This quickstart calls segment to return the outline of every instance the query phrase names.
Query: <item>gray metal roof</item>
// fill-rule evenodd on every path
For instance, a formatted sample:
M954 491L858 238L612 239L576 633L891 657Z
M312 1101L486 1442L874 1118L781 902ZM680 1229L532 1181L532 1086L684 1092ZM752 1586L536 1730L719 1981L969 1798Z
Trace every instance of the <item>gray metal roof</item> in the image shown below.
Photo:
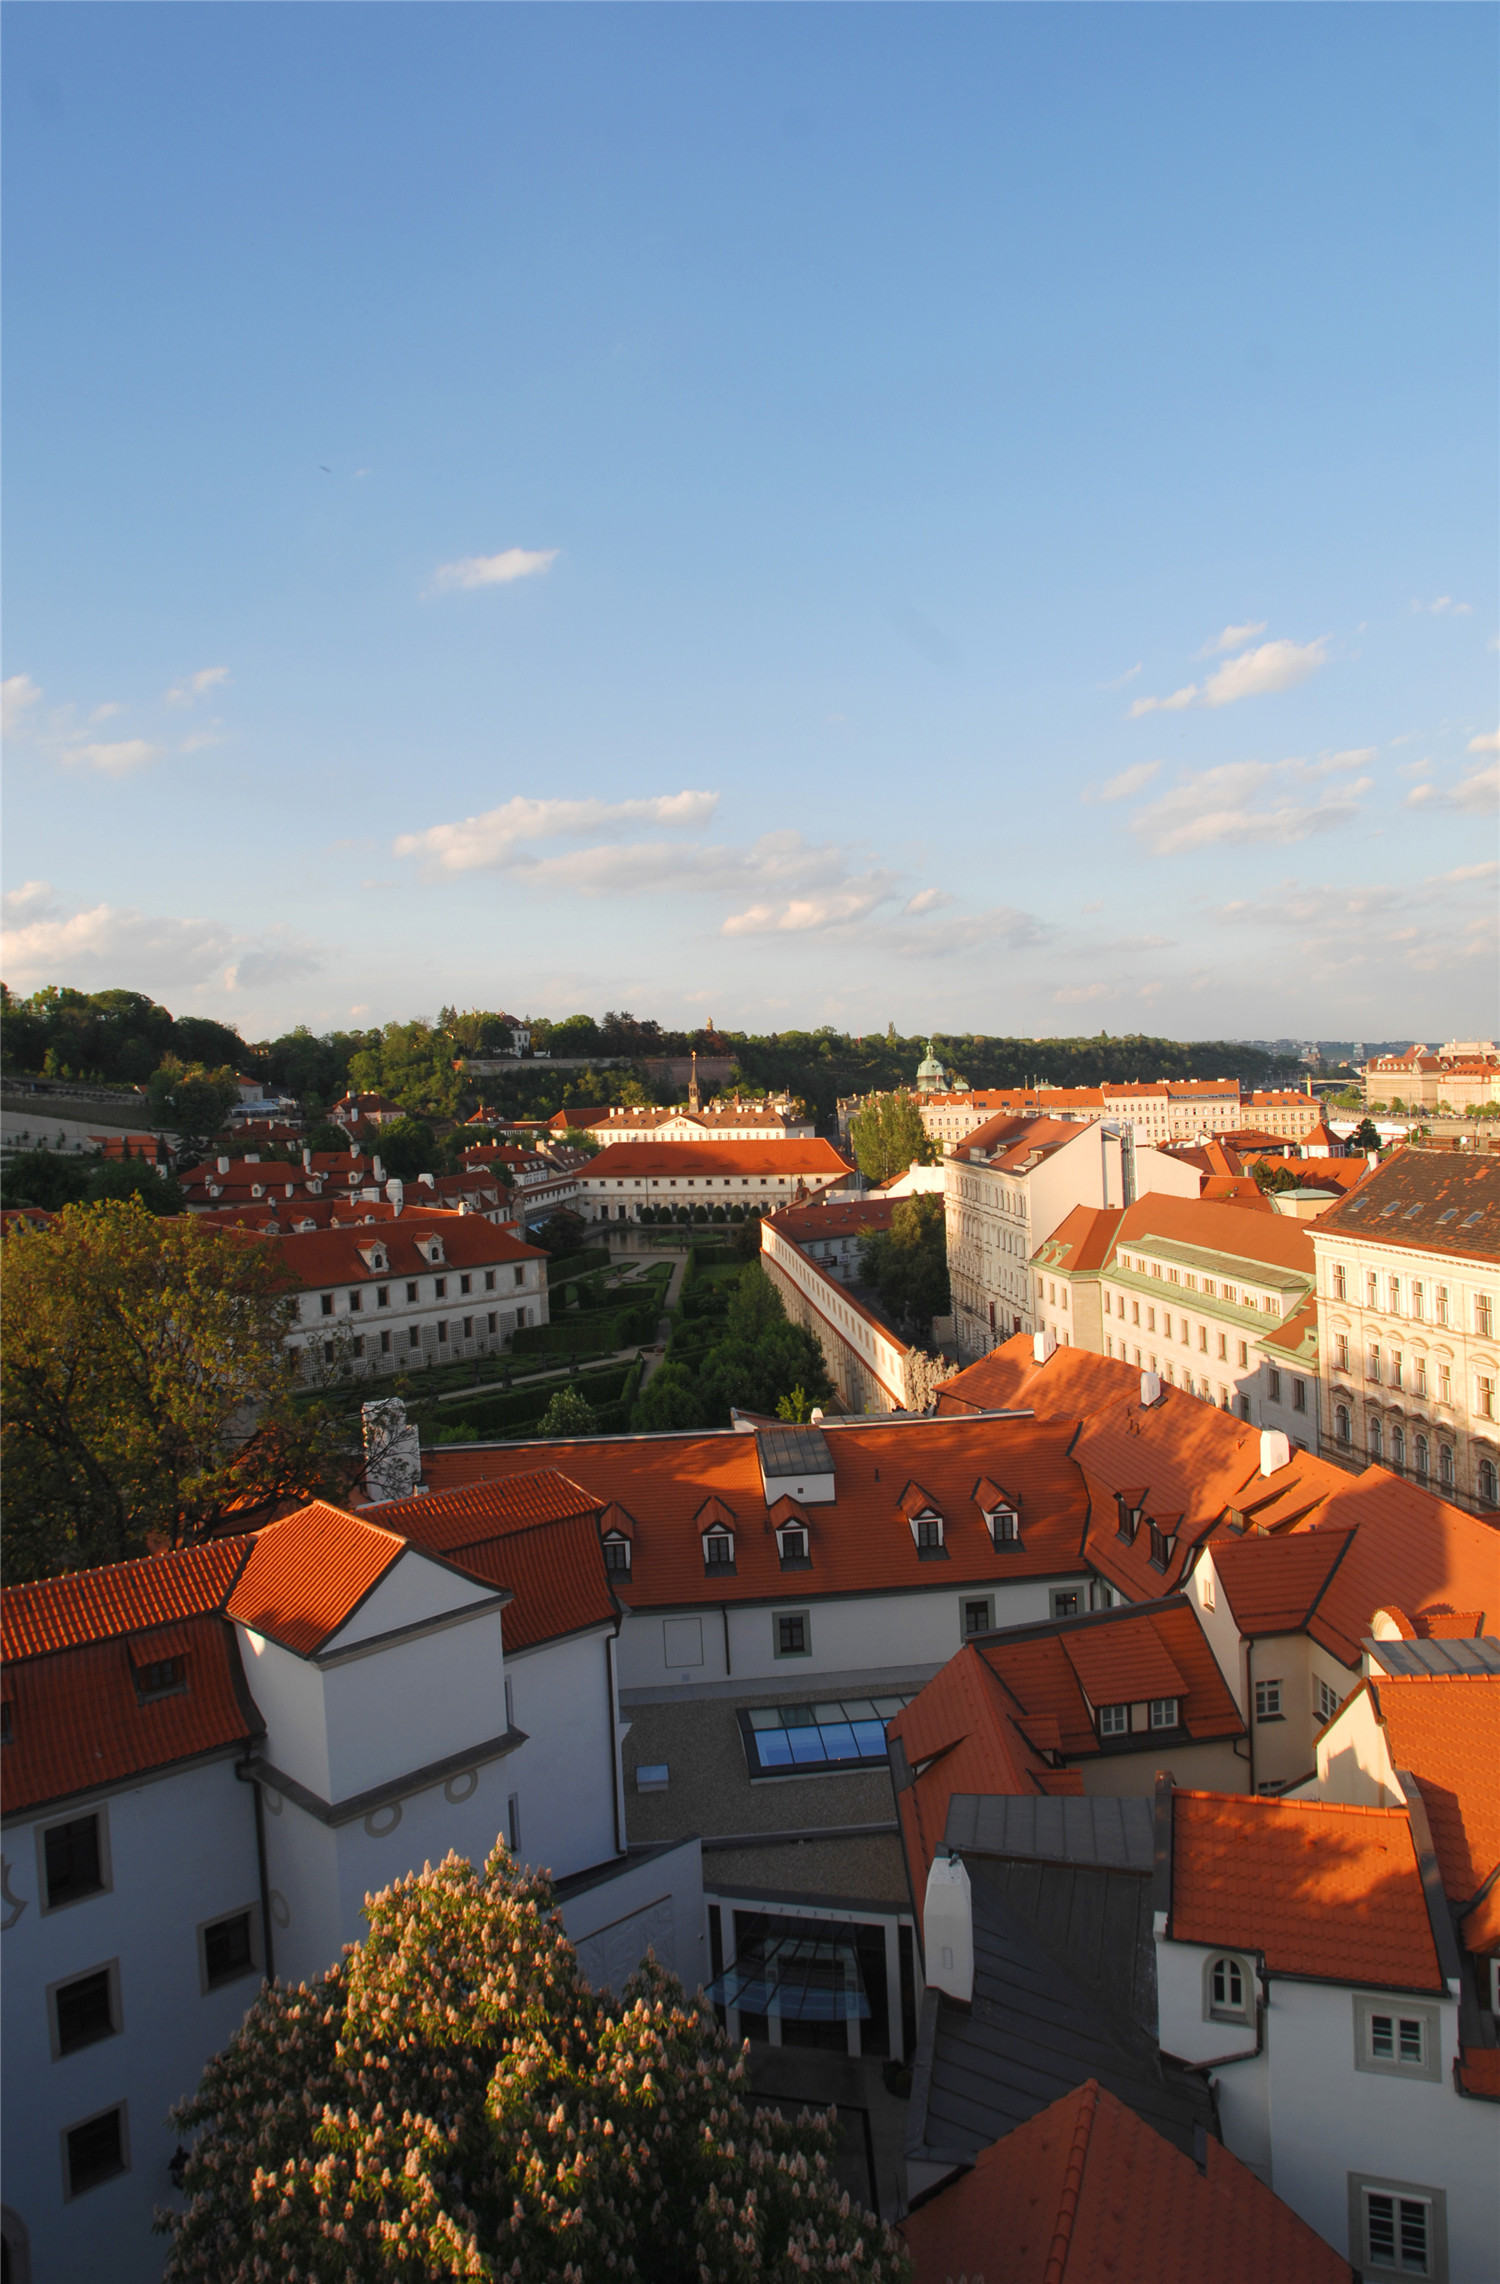
M833 1458L826 1438L820 1428L788 1425L758 1430L755 1434L762 1475L775 1478L799 1477L832 1474Z
M1150 1945L1150 1881L1124 1873L1002 1864L977 1856L967 1860L972 1890L975 1949L974 2001L968 2010L930 1990L922 2012L909 2121L908 2156L933 2162L972 2163L978 2153L1093 2076L1178 2148L1192 2154L1196 2128L1212 2131L1212 2099L1204 2079L1162 2059L1154 2037L1140 2020L1148 1999L1141 1982ZM1114 1936L1094 1950L1100 1976L1080 1974L1049 1945L1031 1909L1052 1907L1050 1884L1060 1880L1090 1885L1117 1923ZM1124 1948L1140 1958L1140 1974L1121 1980L1107 1969ZM1018 1880L1037 1888L1029 1910L1009 1891Z
M1391 1676L1500 1674L1500 1637L1466 1637L1382 1640L1366 1639L1360 1646Z
M949 1805L945 1837L948 1848L965 1853L1102 1868L1149 1874L1154 1866L1153 1804L1145 1799L953 1795Z

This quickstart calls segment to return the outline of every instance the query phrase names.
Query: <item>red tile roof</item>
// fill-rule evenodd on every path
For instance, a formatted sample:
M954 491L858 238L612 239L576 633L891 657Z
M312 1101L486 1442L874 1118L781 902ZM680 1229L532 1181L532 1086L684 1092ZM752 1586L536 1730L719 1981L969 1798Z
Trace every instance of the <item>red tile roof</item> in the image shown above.
M1054 1772L1013 1720L1018 1707L988 1660L972 1645L965 1645L888 1726L888 1738L899 1741L915 1780L897 1791L898 1814L914 1887L918 1890L944 1837L949 1803L955 1794L1007 1795L1057 1791L1056 1777L1070 1777L1069 1790L1081 1794L1083 1784L1075 1772Z
M245 1745L265 1727L246 1692L234 1638L216 1615L185 1620L169 1642L159 1639L150 1644L156 1655L181 1657L186 1688L143 1703L137 1688L130 1646L110 1638L20 1659L5 1668L5 1692L11 1712L11 1741L3 1747L6 1813L30 1810L205 1754Z
M249 1629L301 1654L311 1654L337 1632L404 1551L406 1541L398 1534L319 1500L258 1533L244 1570L227 1601L227 1613Z
M829 1181L847 1176L853 1169L826 1140L814 1138L726 1142L699 1141L623 1142L608 1145L587 1162L586 1179L591 1182L617 1178L763 1176Z
M964 2276L984 2284L1214 2284L1353 2284L1349 2264L1218 2141L1209 2140L1202 2169L1092 2078L981 2153L973 2168L907 2217L902 2226L912 2257L913 2284L947 2284Z
M250 1551L250 1539L238 1537L9 1588L3 1598L4 1659L9 1663L220 1610Z
M270 1240L280 1248L281 1257L305 1291L333 1284L373 1283L412 1277L428 1272L433 1265L418 1249L417 1240L430 1234L441 1235L445 1260L438 1267L461 1271L546 1258L544 1252L477 1214L436 1216L419 1211L396 1220L383 1219L368 1231L360 1227L299 1232L286 1230ZM374 1241L383 1248L387 1266L373 1269L363 1257Z
M951 1154L958 1161L986 1163L997 1169L1013 1174L1026 1171L1034 1158L1038 1162L1079 1137L1087 1129L1083 1123L1044 1117L1019 1118L1003 1113L981 1125L955 1146Z
M1421 1789L1445 1890L1454 1905L1469 1904L1500 1866L1500 1675L1382 1676L1365 1684L1384 1728L1393 1768L1414 1774ZM1464 1922L1464 1935L1471 1948L1484 1951L1500 1941L1500 1880L1496 1880L1488 1895Z
M1174 1793L1171 1934L1176 1940L1259 1951L1270 1971L1334 1982L1442 1991L1444 1987L1406 1811L1179 1790Z
M1248 1638L1302 1631L1310 1625L1329 1580L1354 1541L1354 1530L1322 1529L1280 1537L1217 1538L1212 1544L1212 1560L1241 1635Z
M808 1508L811 1568L795 1573L799 1601L822 1595L963 1588L1004 1579L1081 1574L1086 1501L1084 1482L1069 1453L1075 1422L953 1420L829 1423L824 1431L834 1458L837 1499ZM754 1435L723 1432L499 1445L424 1454L424 1476L433 1493L555 1467L587 1488L600 1507L618 1498L637 1523L632 1575L616 1582L622 1600L635 1609L784 1599L788 1589L764 1492ZM1020 1500L1021 1545L996 1549L971 1492L987 1469L998 1474ZM899 1500L917 1475L945 1518L946 1560L920 1557ZM720 1497L735 1520L735 1574L706 1575L700 1542L700 1510L708 1498Z
M1403 1148L1370 1171L1369 1179L1317 1221L1317 1234L1462 1257L1481 1257L1492 1263L1500 1253L1500 1160Z
M377 1510L382 1526L404 1533L412 1543L438 1553L468 1573L510 1589L516 1597L503 1622L507 1653L617 1619L620 1606L611 1591L600 1548L599 1498L557 1470L544 1468L519 1476L383 1505Z
M1257 1264L1300 1273L1311 1283L1315 1277L1315 1255L1304 1225L1280 1215L1267 1216L1240 1206L1202 1198L1180 1198L1152 1191L1125 1209L1115 1241L1117 1251L1155 1239L1195 1247Z
M980 1644L980 1654L1005 1683L1021 1725L1035 1744L1041 1741L1034 1716L1048 1717L1056 1725L1051 1747L1071 1757L1093 1757L1102 1750L1089 1706L1140 1702L1153 1697L1178 1697L1182 1725L1193 1739L1242 1735L1243 1723L1193 1607L1181 1598L1144 1608L1127 1606L1086 1619L1007 1631Z
M1124 1209L1077 1206L1069 1212L1048 1239L1044 1240L1033 1256L1034 1264L1066 1274L1086 1274L1099 1271L1110 1257Z
M855 1200L816 1201L810 1204L782 1209L771 1217L774 1228L801 1246L846 1236L871 1234L889 1230L898 1201L889 1198L868 1197Z

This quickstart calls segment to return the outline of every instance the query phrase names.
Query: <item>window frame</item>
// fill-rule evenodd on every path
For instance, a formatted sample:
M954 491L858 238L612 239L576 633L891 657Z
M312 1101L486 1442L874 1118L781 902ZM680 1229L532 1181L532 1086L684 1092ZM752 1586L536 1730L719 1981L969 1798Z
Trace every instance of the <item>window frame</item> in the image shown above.
M968 1642L980 1634L995 1629L994 1594L982 1595L966 1595L960 1598L959 1607L961 1641ZM983 1626L971 1627L968 1622L970 1611L981 1609L986 1613Z
M1082 1590L1075 1588L1054 1588L1049 1591L1050 1612L1052 1620L1071 1618L1081 1614ZM1072 1603L1072 1608L1059 1608L1059 1603Z
M1347 2175L1349 2207L1349 2243L1357 2272L1367 2277L1371 2284L1384 2277L1421 2276L1427 2284L1448 2284L1448 2260L1445 2191L1432 2186L1351 2171ZM1431 2223L1424 2271L1375 2261L1370 2257L1367 2221L1366 2199L1371 2193L1427 2203Z
M1255 1701L1254 1717L1258 1725L1285 1720L1283 1692L1284 1683L1281 1677L1257 1678L1254 1685Z
M70 2204L130 2172L131 2166L128 2102L122 2098L58 2130L64 2204ZM120 2122L120 2165L75 2189L73 2185L69 2145L71 2136L111 2115L117 2115Z
M1258 1977L1254 1963L1248 1955L1226 1950L1216 1950L1205 1956L1202 1975L1202 2019L1206 2022L1224 2022L1237 2024L1249 2029L1253 2023L1255 2008L1258 2002ZM1227 1962L1230 1968L1238 1973L1241 1981L1242 2003L1237 2008L1230 2001L1216 2002L1213 1993L1214 1969L1222 1962Z
M1130 1708L1128 1702L1102 1705L1097 1709L1097 1729L1101 1739L1130 1735Z
M85 1968L74 1970L46 1985L45 1998L50 2053L55 2063L121 2035L124 2027L121 2004L119 1959L115 1957ZM65 2048L62 2043L57 2007L58 1994L101 1973L108 1978L110 2028L97 2036L85 2039Z
M199 1974L200 1995L206 1997L245 1981L252 1976L264 1977L264 1945L259 1900L255 1899L238 1907L219 1912L198 1923L195 1932L195 1945ZM248 1965L216 1979L211 1978L208 1969L206 1939L209 1931L241 1917L249 1917L251 1958Z
M1437 2005L1392 1995L1355 1992L1352 1999L1354 2066L1360 2073L1431 2083L1441 2083L1441 2015ZM1399 2058L1401 2019L1417 2020L1422 2026L1423 2058L1419 2064ZM1389 2058L1376 2056L1372 2050L1372 2022L1377 2017L1389 2017L1395 2025L1396 2052Z
M811 1613L809 1607L772 1611L772 1641L773 1657L777 1662L799 1660L812 1657L811 1634ZM783 1626L801 1625L801 1647L783 1647Z
M38 1898L39 1915L47 1916L76 1907L113 1890L112 1858L109 1840L108 1804L102 1801L95 1809L78 1810L39 1822L36 1827ZM49 1833L91 1817L96 1821L98 1836L99 1886L55 1902L51 1901L46 1859L46 1838Z

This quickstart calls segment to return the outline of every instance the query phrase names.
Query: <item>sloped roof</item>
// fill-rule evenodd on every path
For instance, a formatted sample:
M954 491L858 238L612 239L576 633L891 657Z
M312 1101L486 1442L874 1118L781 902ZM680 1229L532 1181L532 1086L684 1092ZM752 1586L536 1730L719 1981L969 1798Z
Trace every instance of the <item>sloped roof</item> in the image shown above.
M1304 1226L1283 1216L1248 1210L1244 1206L1203 1198L1178 1198L1163 1192L1149 1192L1125 1208L1115 1240L1117 1250L1162 1240L1304 1276L1311 1282L1315 1276L1315 1257Z
M1090 1129L1083 1123L1046 1117L1018 1118L1003 1112L968 1134L950 1153L957 1160L986 1163L1003 1172L1016 1173L1026 1170L1030 1160L1046 1158Z
M1455 1905L1469 1904L1500 1867L1500 1674L1383 1677L1366 1685L1385 1731L1393 1767L1411 1772L1420 1786L1445 1891ZM1465 1940L1477 1951L1500 1941L1500 1883L1497 1879L1481 1905L1464 1922Z
M913 2284L946 2284L965 2275L990 2284L1179 2284L1267 2284L1352 2284L1352 2269L1324 2240L1214 2138L1207 2139L1202 2169L1092 2077L981 2153L973 2169L908 2216L901 2227L912 2256Z
M303 1655L311 1653L338 1632L376 1584L403 1554L406 1542L400 1535L324 1502L316 1501L258 1533L244 1570L227 1600L227 1613L249 1629Z
M773 1227L801 1246L845 1236L873 1234L889 1230L897 1201L889 1198L868 1196L855 1200L838 1199L782 1209L771 1217Z
M887 1737L902 1748L895 1758L898 1815L914 1892L920 1893L938 1846L944 1839L950 1799L959 1794L1011 1794L1052 1790L1050 1779L1065 1772L1052 1772L1010 1718L1017 1708L995 1671L972 1645L965 1645L887 1727ZM1081 1780L1071 1772L1070 1789L1081 1790Z
M1479 1256L1493 1263L1500 1255L1500 1158L1404 1148L1372 1170L1367 1181L1317 1221L1319 1234L1456 1256Z
M1180 1596L1145 1607L1130 1607L998 1633L981 1641L979 1654L1005 1684L1021 1728L1037 1743L1036 1716L1050 1716L1056 1723L1055 1749L1072 1757L1093 1756L1102 1749L1089 1708L1166 1697L1178 1697L1181 1723L1192 1739L1241 1735L1244 1725L1192 1605Z
M598 1496L556 1470L543 1469L511 1479L382 1505L377 1511L384 1527L403 1533L414 1544L441 1554L469 1574L510 1590L515 1597L504 1618L504 1641L508 1653L617 1619L620 1605L611 1590L601 1555Z
M1212 1560L1240 1632L1247 1639L1309 1629L1330 1577L1353 1543L1354 1530L1323 1529L1277 1537L1224 1538L1213 1541Z
M1334 1982L1441 1991L1444 1987L1406 1810L1181 1790L1173 1793L1171 1934L1176 1940L1259 1951L1270 1971Z
M1034 1265L1061 1274L1086 1274L1100 1270L1109 1258L1125 1209L1078 1206L1069 1212L1048 1239L1044 1240L1033 1255Z
M587 1178L591 1181L621 1178L632 1181L650 1177L765 1176L835 1178L847 1175L853 1168L824 1138L789 1138L737 1141L612 1142L587 1162Z
M795 1574L799 1602L823 1595L962 1588L1009 1579L1082 1573L1086 1505L1085 1481L1069 1454L1076 1422L959 1419L826 1423L823 1433L833 1458L836 1498L813 1511L810 1567ZM632 1572L615 1583L622 1600L634 1610L784 1599L788 1588L765 1498L756 1437L733 1431L505 1444L424 1454L424 1475L433 1494L468 1484L482 1497L484 1483L554 1467L588 1489L600 1508L618 1498L636 1521ZM996 1549L970 1492L985 1471L997 1472L1020 1499L1021 1543ZM710 1497L720 1497L735 1513L734 1571L706 1576L697 1517ZM945 1554L936 1561L922 1559L899 1501L915 1474L945 1519Z
M221 1610L253 1543L246 1537L236 1537L8 1588L0 1605L6 1663Z
M428 1273L433 1266L418 1248L417 1240L430 1234L441 1235L444 1258L437 1268L460 1271L546 1258L543 1250L526 1244L517 1236L478 1214L443 1214L441 1218L419 1212L387 1220L383 1215L374 1229L332 1227L309 1232L284 1231L273 1239L283 1259L304 1290L330 1285L386 1282ZM362 1256L375 1240L382 1246L388 1266L376 1271Z

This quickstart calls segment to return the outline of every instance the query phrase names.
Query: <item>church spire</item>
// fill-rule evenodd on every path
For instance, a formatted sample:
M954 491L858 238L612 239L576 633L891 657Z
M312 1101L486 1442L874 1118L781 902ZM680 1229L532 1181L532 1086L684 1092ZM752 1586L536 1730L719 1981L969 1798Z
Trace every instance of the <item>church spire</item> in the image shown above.
M691 1072L688 1095L688 1107L691 1112L698 1113L701 1107L697 1071L697 1059L696 1050L692 1050Z

